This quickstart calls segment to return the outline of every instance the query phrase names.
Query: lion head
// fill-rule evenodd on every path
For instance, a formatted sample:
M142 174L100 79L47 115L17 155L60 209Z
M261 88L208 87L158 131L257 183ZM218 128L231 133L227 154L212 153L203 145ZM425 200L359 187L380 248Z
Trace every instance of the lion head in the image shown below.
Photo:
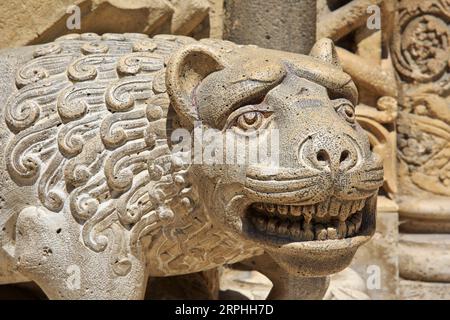
M212 129L221 141L239 141L232 143L220 143L213 146L201 145L200 150L210 149L208 155L221 155L223 161L193 161L190 168L195 185L199 186L199 197L214 223L234 234L236 238L264 248L278 263L303 275L323 275L339 271L349 264L357 248L367 241L374 232L377 191L383 181L383 170L381 160L371 151L367 135L355 120L355 107L357 103L357 90L350 76L341 69L332 40L324 39L317 43L309 56L281 52L249 46L211 46L204 42L185 46L172 55L166 73L166 83L171 102L169 117L173 128L188 128L192 134L193 154L196 149L195 129L205 132ZM251 162L224 161L231 154L254 156L251 145L263 148L267 145L278 153L276 162L270 157Z

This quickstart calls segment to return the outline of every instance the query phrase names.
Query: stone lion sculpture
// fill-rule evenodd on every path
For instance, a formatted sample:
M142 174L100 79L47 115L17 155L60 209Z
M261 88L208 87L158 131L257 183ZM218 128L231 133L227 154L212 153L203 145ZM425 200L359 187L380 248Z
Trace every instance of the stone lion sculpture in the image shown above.
M355 120L357 90L349 75L342 71L331 40L319 40L308 56L208 39L197 41L187 37L162 35L152 38L136 34L78 34L61 37L52 43L2 52L0 93L1 107L0 143L3 147L0 154L0 282L34 281L51 299L143 299L148 278L187 274L245 260L254 262L254 268L266 269L274 284L272 298L296 298L308 296L306 279L318 279L347 267L356 251L374 233L377 190L383 182L382 162L370 149L368 137ZM187 162L186 149L179 147L180 141L171 138L179 128L193 133L195 128L214 129L220 134L243 137L246 142L256 139L256 133L278 131L278 165L264 161L254 164ZM258 143L267 142L269 135L260 133Z

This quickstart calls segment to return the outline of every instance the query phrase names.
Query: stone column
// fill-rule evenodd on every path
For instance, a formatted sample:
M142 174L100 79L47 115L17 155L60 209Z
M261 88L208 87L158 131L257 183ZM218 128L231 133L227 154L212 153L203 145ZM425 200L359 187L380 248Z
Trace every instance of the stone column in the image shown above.
M308 54L314 43L316 38L316 0L224 0L225 19L224 38L231 41L241 44L254 44L262 47L299 53Z
M399 171L399 194L397 198L401 220L399 249L400 293L402 298L450 298L450 210L450 69L449 65L450 53L450 6L447 1L427 0L398 1L398 6L391 50L400 88L399 117L397 122Z

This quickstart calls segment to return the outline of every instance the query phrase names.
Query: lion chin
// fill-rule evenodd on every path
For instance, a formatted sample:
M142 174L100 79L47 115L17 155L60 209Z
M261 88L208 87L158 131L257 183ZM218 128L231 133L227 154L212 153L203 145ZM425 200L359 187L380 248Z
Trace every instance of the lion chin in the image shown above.
M352 200L329 196L324 200L317 202L297 202L293 203L285 202L281 199L277 201L280 193L275 193L269 196L270 201L266 200L267 196L259 202L252 199L240 200L232 209L239 212L240 222L240 236L262 248L284 269L302 276L324 276L341 271L349 265L358 248L368 241L373 236L375 229L376 207L376 193L363 197L356 198Z
M294 272L306 276L323 276L338 272L349 265L357 249L371 238L375 231L376 194L367 198L345 201L331 197L319 203L304 205L288 205L258 202L250 205L245 212L243 222L245 235L252 240L258 241L279 264ZM336 216L334 211L319 211L326 206L342 208Z

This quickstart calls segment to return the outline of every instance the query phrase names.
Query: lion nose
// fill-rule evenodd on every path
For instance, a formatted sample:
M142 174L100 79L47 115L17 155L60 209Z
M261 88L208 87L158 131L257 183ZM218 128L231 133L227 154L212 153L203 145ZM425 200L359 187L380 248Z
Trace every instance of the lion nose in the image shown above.
M331 169L338 169L341 171L345 171L351 168L351 164L354 162L350 160L352 159L351 151L345 149L339 152L331 151L327 149L320 149L316 154L316 169L322 169L328 167Z
M300 150L300 154L299 155L307 165L316 169L337 172L344 172L349 170L355 166L358 162L358 154L357 147L351 138L343 136L325 136L321 135L314 137L310 137Z

